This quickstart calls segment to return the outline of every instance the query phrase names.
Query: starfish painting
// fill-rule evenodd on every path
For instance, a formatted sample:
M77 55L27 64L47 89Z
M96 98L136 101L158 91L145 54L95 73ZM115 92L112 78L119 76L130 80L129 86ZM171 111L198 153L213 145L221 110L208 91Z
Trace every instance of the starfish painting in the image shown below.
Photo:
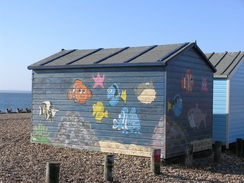
M102 86L100 87L104 88L103 81L104 83L105 76L104 74L102 78L100 75L100 73L98 73L96 79L93 75L93 79L95 83L93 87L94 88L98 87L96 86Z

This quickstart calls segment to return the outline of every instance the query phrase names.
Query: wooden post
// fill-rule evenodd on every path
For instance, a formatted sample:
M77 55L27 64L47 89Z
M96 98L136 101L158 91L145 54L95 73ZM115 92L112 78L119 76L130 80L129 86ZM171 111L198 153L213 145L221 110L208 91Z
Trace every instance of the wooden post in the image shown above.
M215 141L214 148L214 162L220 163L221 159L221 154L222 142L220 141Z
M104 179L107 181L111 181L112 183L113 179L113 175L114 159L114 155L105 155L104 168Z
M242 140L242 147L241 145L242 149L242 157L244 157L244 140Z
M189 167L193 166L193 145L191 144L187 145L186 144L186 148L185 161L185 165Z
M161 156L161 149L152 149L151 154L151 171L156 174L160 174L160 170Z
M242 140L241 138L237 138L236 141L236 154L238 157L242 157L243 153Z
M46 166L46 183L58 183L59 181L59 175L60 167L60 163L56 162L48 162Z

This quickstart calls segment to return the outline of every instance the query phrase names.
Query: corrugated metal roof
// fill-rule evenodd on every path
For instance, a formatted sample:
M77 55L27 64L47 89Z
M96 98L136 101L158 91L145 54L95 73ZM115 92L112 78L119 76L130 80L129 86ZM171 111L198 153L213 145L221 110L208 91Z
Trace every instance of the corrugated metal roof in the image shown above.
M131 66L138 66L159 65L164 66L167 61L181 52L190 46L194 46L199 53L204 56L211 67L213 66L211 64L197 46L196 43L190 43L186 43L162 45L135 47L116 48L106 49L101 48L97 49L76 50L63 50L53 55L33 64L28 67L28 69L51 69L70 68L93 67L102 67Z
M238 51L240 52L226 52L218 53L212 52L214 53L209 53L205 54L210 61L217 70L217 72L213 75L216 77L228 77L231 73L236 67L244 56L244 52Z

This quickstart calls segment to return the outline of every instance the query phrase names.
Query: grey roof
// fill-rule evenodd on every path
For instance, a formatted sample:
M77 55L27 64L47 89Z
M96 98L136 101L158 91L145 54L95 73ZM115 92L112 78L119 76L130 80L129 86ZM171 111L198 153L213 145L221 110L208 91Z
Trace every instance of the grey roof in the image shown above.
M63 49L59 52L29 66L28 69L50 69L71 68L94 67L100 67L133 66L145 66L158 65L165 66L166 62L187 48L193 46L205 59L214 70L214 68L211 64L206 57L194 42L190 43L186 43L162 45L135 47L114 48L108 49L98 48L100 49L72 50L65 50Z
M207 53L205 54L210 61L217 70L217 71L214 75L214 77L228 77L231 73L236 67L242 59L244 56L244 52L238 51L240 52L229 52L225 51L227 52L218 53L212 52L214 53Z

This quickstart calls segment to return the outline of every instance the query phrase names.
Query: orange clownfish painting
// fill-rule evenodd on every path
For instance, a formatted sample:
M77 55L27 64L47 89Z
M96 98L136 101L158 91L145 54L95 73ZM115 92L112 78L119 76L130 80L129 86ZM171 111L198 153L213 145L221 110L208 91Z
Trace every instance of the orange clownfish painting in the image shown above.
M67 98L70 100L75 100L73 101L77 103L79 102L81 104L86 103L87 98L92 98L92 92L85 86L81 80L75 80L73 87L72 85L73 90L68 90L67 94Z
M182 77L181 80L181 88L186 90L186 94L191 93L193 89L194 85L194 79L192 73L191 75L191 70L189 69L187 69L185 76L186 77Z

